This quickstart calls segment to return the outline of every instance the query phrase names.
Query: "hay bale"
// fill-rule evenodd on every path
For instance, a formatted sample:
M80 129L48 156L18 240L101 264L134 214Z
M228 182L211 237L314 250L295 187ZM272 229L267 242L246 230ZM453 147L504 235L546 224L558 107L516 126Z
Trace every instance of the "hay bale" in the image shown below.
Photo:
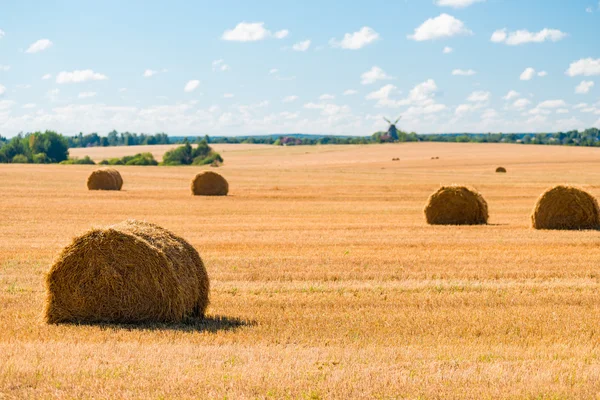
M497 167L496 169L496 173L505 173L508 171L503 167Z
M487 224L488 218L488 208L487 203L483 197L476 191L463 186L447 186L442 187L430 196L424 211L426 217L427 223L435 225L468 225Z
M228 182L222 176L215 172L209 171L205 171L196 175L191 184L191 190L193 195L216 196L224 196L228 194Z
M52 266L46 278L47 297L44 317L48 323L73 322L100 322L123 323L152 322L179 322L189 317L203 317L208 304L209 282L207 272L197 251L183 239L154 224L132 220L101 229L93 229L77 238L62 251Z
M545 191L539 198L536 204L531 217L533 229L561 229L566 230L589 229L597 229L600 225L600 213L597 201L592 195L581 189L575 187L559 185Z
M117 170L110 168L103 168L93 171L89 176L87 182L87 186L89 190L121 190L123 184L123 180L120 174Z

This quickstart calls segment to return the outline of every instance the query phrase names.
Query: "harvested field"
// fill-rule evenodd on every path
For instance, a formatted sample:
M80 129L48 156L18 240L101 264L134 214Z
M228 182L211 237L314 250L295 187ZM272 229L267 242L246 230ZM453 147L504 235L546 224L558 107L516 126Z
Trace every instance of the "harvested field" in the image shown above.
M411 143L388 145L291 147L214 145L226 161L218 171L231 183L228 197L190 196L190 180L206 167L118 167L126 183L122 191L89 192L82 183L96 166L66 165L0 165L0 398L91 397L170 398L595 398L600 392L600 236L597 231L551 231L531 229L530 214L541 192L557 184L574 185L600 197L600 148L482 144ZM57 253L77 235L93 226L110 225L131 218L155 223L186 239L200 252L211 280L211 300L206 321L172 325L46 325L43 320L45 274ZM484 193L489 209L489 225L461 226L428 226L422 212L429 195L442 185L463 184ZM158 150L150 147L81 149L73 154L97 159ZM496 174L497 165L505 166L511 174Z

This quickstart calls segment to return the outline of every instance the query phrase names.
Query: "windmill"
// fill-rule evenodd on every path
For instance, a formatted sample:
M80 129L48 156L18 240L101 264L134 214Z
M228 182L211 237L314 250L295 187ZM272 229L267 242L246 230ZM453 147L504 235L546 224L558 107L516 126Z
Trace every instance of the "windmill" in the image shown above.
M389 123L389 127L387 133L387 134L392 140L397 141L399 140L398 132L396 126L396 125L401 118L402 117L398 117L393 123L389 120L387 118L383 117L384 120L388 123Z

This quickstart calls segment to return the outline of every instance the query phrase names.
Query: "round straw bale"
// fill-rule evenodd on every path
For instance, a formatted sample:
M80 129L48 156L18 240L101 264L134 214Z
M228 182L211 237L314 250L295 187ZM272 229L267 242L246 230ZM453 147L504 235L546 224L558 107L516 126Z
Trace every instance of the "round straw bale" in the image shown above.
M430 196L424 211L426 217L427 223L435 225L468 225L487 224L488 218L488 208L487 203L483 197L476 191L463 186L446 186L441 188Z
M506 168L499 166L501 167L497 167L496 169L496 173L505 173L507 172Z
M209 171L205 171L196 175L191 184L191 190L194 195L217 196L224 196L228 194L229 184L222 176L215 172Z
M595 229L600 227L600 213L597 201L592 195L581 189L570 186L559 185L545 191L539 198L536 204L531 217L533 229L561 229L566 230L589 229Z
M45 318L48 323L73 322L100 322L123 323L152 322L179 322L189 317L203 317L208 304L209 282L205 267L197 251L183 239L154 224L129 220L103 229L93 229L77 238L65 248L55 261L46 278L47 296L45 310Z
M120 174L117 170L109 168L104 168L93 171L89 176L87 182L87 186L89 190L121 190L123 184L123 180Z

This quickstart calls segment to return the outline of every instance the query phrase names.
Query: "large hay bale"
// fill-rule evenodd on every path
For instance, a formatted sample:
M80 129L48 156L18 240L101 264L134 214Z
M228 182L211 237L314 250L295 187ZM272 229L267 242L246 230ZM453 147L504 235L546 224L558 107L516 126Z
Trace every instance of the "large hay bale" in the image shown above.
M597 201L592 195L581 189L575 187L559 185L545 191L539 198L536 204L531 217L533 229L562 229L566 230L589 229L595 229L600 227L600 213Z
M447 186L442 187L430 196L424 211L426 217L427 223L435 225L469 225L486 224L488 220L488 208L487 203L483 197L476 191L463 186Z
M506 168L499 166L501 167L497 167L496 169L496 173L505 173L507 172Z
M77 238L65 248L55 261L46 278L47 295L45 315L47 323L74 322L101 322L124 323L149 322L179 322L188 317L203 317L208 304L209 282L207 273L199 254L189 243L165 229L150 223L129 220L103 229L93 229Z
M123 180L120 174L117 170L110 168L103 168L93 171L89 176L87 182L87 186L89 190L121 190L123 184Z
M222 176L215 172L209 171L205 171L196 175L191 184L191 190L193 195L216 196L224 196L228 194L229 184Z

